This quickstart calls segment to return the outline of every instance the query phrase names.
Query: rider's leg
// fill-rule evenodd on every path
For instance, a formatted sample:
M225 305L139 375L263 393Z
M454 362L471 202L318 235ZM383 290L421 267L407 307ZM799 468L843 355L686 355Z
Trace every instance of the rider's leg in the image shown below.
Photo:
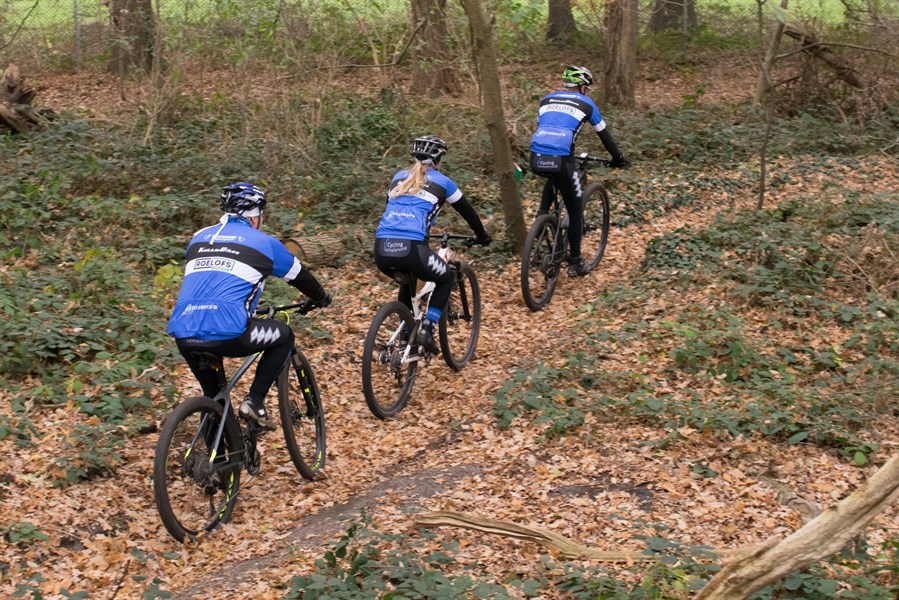
M564 172L558 179L559 190L562 196L569 218L568 235L570 251L570 255L573 260L581 258L581 242L583 231L583 217L581 197L582 193L582 182L573 161L563 162Z
M555 187L552 177L547 177L542 193L540 206L537 215L547 214L555 198Z
M176 339L176 344L180 353L184 358L201 387L204 396L214 398L220 390L218 374L213 370L209 368L205 368L201 365L202 359L192 354L196 351L207 352L218 354L214 349L219 343L201 340L197 340L190 338Z

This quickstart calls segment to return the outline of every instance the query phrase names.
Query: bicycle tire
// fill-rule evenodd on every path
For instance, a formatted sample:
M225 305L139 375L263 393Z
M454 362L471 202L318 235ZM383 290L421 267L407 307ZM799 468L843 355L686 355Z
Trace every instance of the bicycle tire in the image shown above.
M480 305L480 292L475 270L467 263L460 260L455 268L455 278L449 298L438 325L441 353L447 365L455 371L461 370L472 358L476 350L479 335L481 314Z
M582 193L584 231L581 244L585 265L590 272L597 267L602 259L607 245L610 227L610 204L607 191L602 184L595 182L587 185Z
M278 391L280 420L289 454L294 465L301 476L313 482L323 470L326 462L326 442L325 415L319 390L310 364L299 348L295 348L290 361L282 371L276 382Z
M383 305L378 311L373 319L364 344L362 360L362 381L365 400L371 412L382 420L395 415L403 409L413 388L418 361L411 362L406 365L401 364L400 359L408 343L415 344L418 327L411 310L397 300ZM404 342L402 338L391 340L403 324L410 329L408 339Z
M244 446L239 427L232 415L227 418L223 432L223 449L213 457L217 463L210 464L209 441L201 429L215 433L223 413L223 405L207 397L196 396L182 402L168 415L158 438L154 457L153 474L154 499L162 522L168 532L178 541L186 543L228 521L232 514L240 487L240 479Z
M561 271L561 265L565 255L565 247L558 248L555 241L558 224L554 216L546 214L537 216L528 233L522 251L520 279L523 298L528 308L535 312L545 307L551 300Z

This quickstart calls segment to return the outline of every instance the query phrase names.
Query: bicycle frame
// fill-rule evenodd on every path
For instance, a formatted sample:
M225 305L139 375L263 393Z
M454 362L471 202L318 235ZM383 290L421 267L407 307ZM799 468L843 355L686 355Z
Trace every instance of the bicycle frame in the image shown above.
M226 419L234 418L233 409L231 402L231 392L238 382L262 353L261 351L246 357L244 361L232 375L213 400L222 404L224 408L223 413L223 417L220 421L214 438L209 460L211 466L216 457L218 448L222 438ZM204 422L202 422L197 434L198 437L203 428ZM225 368L222 361L218 367L223 370ZM204 421L208 417L204 414ZM242 433L244 428L240 428Z
M559 226L555 229L554 248L552 259L552 264L561 264L566 259L568 249L567 230L570 217L565 209L563 200L561 199L559 190L553 184L553 203L551 209ZM586 189L587 167L589 162L597 162L608 166L611 161L583 153L575 156L576 168L582 187Z
M436 283L432 281L427 281L418 292L413 295L411 302L414 319L416 324L420 323L423 319L426 309L429 304L432 293L436 287ZM407 344L403 352L400 362L403 365L420 360L424 357L421 354L412 352L412 344ZM445 245L438 250L438 256L449 264L454 255L454 251ZM395 344L402 333L402 330L405 324L401 324L392 335L388 341L391 344ZM415 281L414 278L404 285L413 286ZM416 327L412 327L410 330L410 337Z
M220 383L225 383L213 399L224 406L223 416L218 425L210 454L209 462L211 466L217 455L217 450L221 441L224 430L226 419L235 418L231 398L231 392L238 382L261 355L262 350L247 357L227 381L220 381ZM307 301L279 307L281 313L291 309L297 309L304 310L308 305ZM220 378L224 380L224 368L223 357L214 357L218 362L217 368L221 369ZM276 313L272 307L261 311L257 308L257 314L267 314L270 318ZM255 446L255 436L257 432L254 426L250 426L253 446ZM206 417L205 415L196 437L202 432ZM245 431L238 422L238 426L243 436ZM283 367L287 368L290 358ZM195 436L192 445L198 440Z

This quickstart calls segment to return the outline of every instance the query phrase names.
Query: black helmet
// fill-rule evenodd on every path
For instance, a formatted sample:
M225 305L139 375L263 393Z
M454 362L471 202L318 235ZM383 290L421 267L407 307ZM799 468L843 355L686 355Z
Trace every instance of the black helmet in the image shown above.
M562 77L565 87L577 87L581 85L592 85L594 81L592 74L587 68L579 66L567 66L563 72Z
M260 213L265 210L266 202L265 192L254 184L243 182L237 182L224 187L222 191L220 207L223 212L238 215L258 209Z
M446 143L439 137L432 135L426 135L415 138L412 142L411 147L411 155L418 160L423 162L430 161L435 164L440 162L441 158L447 151Z

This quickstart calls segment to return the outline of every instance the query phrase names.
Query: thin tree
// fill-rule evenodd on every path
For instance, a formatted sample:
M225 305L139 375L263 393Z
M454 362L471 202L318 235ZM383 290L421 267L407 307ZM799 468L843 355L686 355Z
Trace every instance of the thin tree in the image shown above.
M516 179L514 175L514 163L510 140L505 121L496 46L494 42L491 24L485 13L480 0L460 0L469 21L473 59L480 93L481 113L490 137L494 160L494 168L499 177L501 201L506 225L506 235L513 243L515 252L521 251L526 233L522 206Z
M637 32L638 0L608 0L606 7L606 27L604 73L602 84L604 101L622 107L631 108L635 106L635 85Z
M547 42L561 48L567 45L576 31L576 23L572 12L570 0L548 0L548 15L546 37Z
M767 168L767 149L773 129L775 106L774 82L771 74L771 70L777 54L786 24L786 11L789 0L781 0L780 11L774 11L778 18L778 23L773 34L765 57L762 63L758 81L755 101L758 106L765 102L766 112L766 124L764 137L759 153L759 184L756 208L760 211L763 207L766 190Z
M413 26L421 24L417 40L412 47L412 89L418 93L437 92L451 94L457 93L460 88L457 75L451 62L445 59L449 54L447 40L448 30L446 16L446 0L411 0L411 13Z

